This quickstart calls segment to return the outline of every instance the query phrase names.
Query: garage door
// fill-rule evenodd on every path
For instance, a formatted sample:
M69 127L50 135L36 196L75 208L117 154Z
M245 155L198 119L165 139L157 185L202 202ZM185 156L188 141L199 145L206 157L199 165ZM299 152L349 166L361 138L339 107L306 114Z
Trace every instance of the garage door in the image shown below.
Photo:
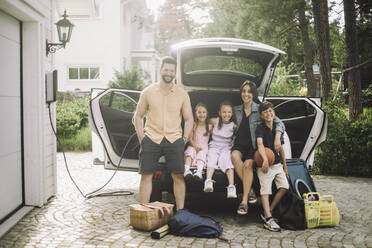
M0 224L23 204L23 185L22 138L21 117L22 113L21 106L21 55L20 22L16 19L0 11Z

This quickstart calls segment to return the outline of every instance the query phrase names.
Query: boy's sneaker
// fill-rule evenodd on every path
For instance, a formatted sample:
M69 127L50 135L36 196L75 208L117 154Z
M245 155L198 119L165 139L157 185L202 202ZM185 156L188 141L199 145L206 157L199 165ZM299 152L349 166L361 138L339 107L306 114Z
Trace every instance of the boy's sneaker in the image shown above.
M266 222L266 217L265 219L264 214L260 214L260 216L263 222ZM273 217L270 218L273 218L276 223L278 223L278 219Z
M184 175L185 180L189 180L194 177L193 176L193 175L190 169L186 169L188 170L185 170Z
M202 171L203 170L197 170L196 172L195 170L194 176L193 174L194 179L198 181L202 181L203 180Z
M210 179L206 179L204 185L204 192L213 192L213 183L214 181Z
M237 198L236 189L235 185L229 185L227 188L227 198Z
M264 221L264 228L265 228L271 231L276 232L280 232L281 230L280 226L276 223L275 219L271 217L267 220L266 218Z

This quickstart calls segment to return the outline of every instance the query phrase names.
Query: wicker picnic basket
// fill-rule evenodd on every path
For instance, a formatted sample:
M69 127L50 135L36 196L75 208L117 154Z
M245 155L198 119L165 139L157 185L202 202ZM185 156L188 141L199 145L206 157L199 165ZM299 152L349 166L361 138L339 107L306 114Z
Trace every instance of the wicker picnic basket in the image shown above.
M174 205L166 203L155 201L157 202L153 202L146 204L135 204L129 205L130 209L130 225L137 229L147 231L151 231L155 229L168 223L168 222L173 215L173 209Z

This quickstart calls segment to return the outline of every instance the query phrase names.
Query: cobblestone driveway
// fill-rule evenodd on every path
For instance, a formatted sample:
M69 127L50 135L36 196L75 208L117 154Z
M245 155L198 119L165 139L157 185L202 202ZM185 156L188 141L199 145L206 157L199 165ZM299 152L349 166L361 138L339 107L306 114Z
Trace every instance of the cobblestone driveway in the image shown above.
M263 229L254 209L247 216L241 217L233 213L235 209L222 210L211 213L223 224L226 236L233 239L230 244L216 239L187 238L168 235L160 240L154 240L150 238L149 233L134 230L129 225L129 216L128 205L137 202L139 177L137 173L131 172L118 172L112 182L108 185L107 189L121 189L133 191L134 195L124 196L100 197L85 200L72 185L64 166L62 154L57 154L58 168L58 194L43 207L34 209L6 234L0 240L0 247L124 247L372 247L372 179L318 176L314 178L318 191L323 194L333 194L335 198L342 216L340 227L315 229L303 231L288 231L284 230L280 233L273 233ZM92 165L91 153L78 154L74 153L67 153L67 159L72 173L84 193L90 192L103 184L112 175L113 171L102 170L102 166Z

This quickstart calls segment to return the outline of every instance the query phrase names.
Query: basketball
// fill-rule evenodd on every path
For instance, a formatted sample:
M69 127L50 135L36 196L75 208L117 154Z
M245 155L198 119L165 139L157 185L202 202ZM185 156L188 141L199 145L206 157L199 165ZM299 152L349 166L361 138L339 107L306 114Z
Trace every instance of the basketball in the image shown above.
M275 157L275 156L273 152L270 148L265 147L265 150L269 165L270 166L274 163ZM262 167L263 160L261 155L258 150L257 150L254 155L254 160L256 163L257 167Z

